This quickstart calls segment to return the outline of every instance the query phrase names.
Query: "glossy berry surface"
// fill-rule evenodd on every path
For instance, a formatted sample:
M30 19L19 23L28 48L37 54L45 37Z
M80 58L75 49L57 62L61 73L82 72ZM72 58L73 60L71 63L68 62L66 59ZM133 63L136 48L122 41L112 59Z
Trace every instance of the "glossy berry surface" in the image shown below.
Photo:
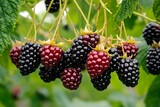
M56 73L52 67L52 69L50 68L48 69L43 66L41 66L40 69L39 75L41 79L45 82L49 82L54 81L57 77L58 76L57 73L57 71Z
M107 52L111 55L110 58L110 68L109 68L111 72L112 72L116 70L117 70L118 63L119 57L120 56L119 52L117 48L112 48Z
M10 58L13 64L15 64L18 69L19 67L19 63L18 65L19 58L21 51L21 46L17 46L13 47L10 51Z
M147 65L146 65L149 72L150 73L154 75L156 75L160 74L160 48L150 48L147 53L147 60L146 61Z
M63 50L60 48L56 46L52 46L47 44L45 45L41 48L40 48L41 62L44 66L46 68L51 68L58 64L61 59L61 58L63 54Z
M19 66L20 72L22 75L26 75L30 74L30 73L35 71L38 67L41 61L40 59L40 55L39 50L41 47L41 46L42 45L38 44L32 42L28 42L24 44L21 48L21 53L19 57Z
M81 82L82 76L81 72L80 74L80 69L78 68L65 68L63 72L62 72L60 76L62 77L60 77L64 87L66 87L68 89L72 90L76 90L79 86Z
M92 78L98 77L100 75L106 70L109 68L110 62L110 58L106 52L93 50L88 54L87 63L87 69L90 76Z
M80 67L82 65L86 63L88 53L92 50L89 46L83 44L82 38L76 38L73 43L72 46L71 51L72 49L72 51L71 55L73 56L71 56L74 63L75 63L76 67Z
M107 88L110 83L111 76L110 75L111 72L108 70L107 70L103 72L104 73L95 78L91 79L91 83L93 84L94 88L98 90L98 91L102 91Z
M54 0L52 4L50 9L49 10L50 13L57 12L59 10L60 6L60 0ZM46 9L48 9L49 6L51 1L53 0L45 0Z
M139 78L139 74L138 61L135 59L128 58L124 59L120 59L118 63L118 68L117 73L119 78L122 83L129 87L135 87L138 83Z
M148 45L152 45L154 40L156 42L158 43L160 40L160 25L159 25L155 23L151 22L152 23L147 24L143 31L143 36L145 40Z
M98 43L99 43L100 39L100 35L95 33L96 34L86 34L82 36L78 37L81 38L82 37L83 44L87 45L93 48L95 48Z
M123 46L124 51L127 55L127 57L132 56L132 58L135 58L137 56L138 52L138 46L136 44L132 44L125 42L127 43L123 43ZM123 56L123 53L121 45L120 47L119 45L118 49L121 56Z

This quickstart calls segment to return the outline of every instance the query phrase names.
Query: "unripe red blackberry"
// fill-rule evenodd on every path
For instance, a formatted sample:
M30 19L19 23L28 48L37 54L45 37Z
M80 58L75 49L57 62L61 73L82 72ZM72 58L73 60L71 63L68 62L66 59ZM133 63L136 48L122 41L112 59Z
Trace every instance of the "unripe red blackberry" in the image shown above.
M119 58L117 73L119 78L122 83L129 87L134 87L138 84L139 76L139 72L138 61L136 59L132 59L127 57L126 59L121 58L120 60Z
M81 72L80 74L80 69L78 68L65 68L63 72L62 72L60 76L62 77L60 77L64 87L66 87L68 89L72 90L76 90L79 86L81 82L82 76Z
M63 50L60 48L56 46L52 46L48 44L45 44L44 46L40 48L41 62L44 66L46 68L52 68L60 62L58 61L60 61L63 54Z
M124 43L123 44L123 48L125 53L126 53L128 57L131 56L133 57L131 58L135 58L137 56L138 52L138 46L135 44L130 43L126 42ZM119 53L122 57L123 55L122 46L118 46Z
M49 10L50 13L57 12L59 10L60 6L60 1L58 0L54 0L52 4L50 9ZM46 9L48 9L49 6L51 1L53 0L45 0Z
M154 40L156 42L158 43L160 40L160 25L159 25L155 23L151 22L152 23L147 24L145 28L143 30L143 36L148 45L152 45Z
M16 46L12 47L12 49L10 51L10 56L12 63L16 65L17 68L19 68L19 63L18 65L19 58L21 51L21 46Z
M19 57L19 65L20 73L23 75L27 75L35 71L38 67L41 61L40 59L40 55L39 50L41 47L41 45L36 43L30 42L28 42L24 44L21 48L21 53Z
M54 71L56 70L53 68L45 68L43 65L41 68L40 66L40 70L39 74L41 79L45 82L49 82L53 81L58 77L58 73Z
M98 90L98 91L102 91L107 88L110 83L110 81L111 75L110 77L111 72L108 70L107 70L103 72L104 73L95 78L91 79L91 83L93 84L94 88Z
M156 75L160 74L160 48L156 47L158 48L150 48L147 53L147 56L146 61L147 65L146 65L149 72L150 73L154 75Z
M98 77L99 75L103 74L103 72L107 70L109 68L110 64L110 58L106 52L98 50L93 50L88 54L87 63L87 69L90 76L92 78Z

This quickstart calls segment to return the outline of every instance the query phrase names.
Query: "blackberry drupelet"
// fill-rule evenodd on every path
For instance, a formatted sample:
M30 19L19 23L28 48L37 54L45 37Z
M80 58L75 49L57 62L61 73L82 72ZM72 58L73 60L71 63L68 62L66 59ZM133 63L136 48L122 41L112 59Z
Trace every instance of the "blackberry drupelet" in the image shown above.
M45 67L46 68L52 68L58 64L61 59L61 58L63 55L63 50L60 48L56 46L52 46L48 44L46 44L40 48L41 62Z
M91 83L93 84L94 88L98 90L98 91L102 91L107 88L110 83L111 75L110 77L111 72L108 70L107 70L103 72L104 73L95 78L91 79Z
M148 24L147 25L144 29L143 32L143 36L146 41L148 45L152 45L153 41L157 42L157 44L160 40L160 25L159 25L155 23L152 22Z
M81 82L82 76L81 72L80 74L80 69L78 68L65 68L63 72L62 72L60 76L62 76L60 78L63 84L63 86L67 88L68 89L72 90L76 90L79 86Z
M20 67L19 65L20 72L23 76L27 75L35 71L38 67L41 61L40 59L40 55L39 50L41 47L41 45L36 43L31 42L30 42L25 43L21 48L21 55L19 57L19 63Z
M51 8L49 10L50 13L53 13L58 11L60 7L60 0L54 0L52 6L51 4ZM49 6L51 1L53 0L45 0L46 9L48 9Z
M120 55L118 50L116 49L118 48L109 48L111 49L107 52L110 54L111 54L110 61L110 68L109 68L112 73L113 71L117 70L118 63L119 57Z
M55 72L55 69L51 68L45 68L43 65L42 67L41 65L39 74L41 79L45 82L50 82L55 80L58 76L57 72Z
M147 53L147 57L146 61L147 65L146 65L149 72L150 73L154 75L156 75L160 74L160 48L150 48Z
M87 65L85 66L87 66L87 70L91 78L93 78L97 77L102 74L103 74L103 72L107 70L109 68L110 62L110 58L106 52L98 50L92 50L88 55L87 61Z
M21 46L17 46L13 47L10 51L10 58L13 64L15 64L18 69L19 67L19 63L18 65L19 58L21 51Z
M118 67L117 73L119 78L122 83L129 87L135 87L138 83L139 78L139 74L138 61L136 59L132 59L128 57L125 59L121 58L120 60L119 58Z

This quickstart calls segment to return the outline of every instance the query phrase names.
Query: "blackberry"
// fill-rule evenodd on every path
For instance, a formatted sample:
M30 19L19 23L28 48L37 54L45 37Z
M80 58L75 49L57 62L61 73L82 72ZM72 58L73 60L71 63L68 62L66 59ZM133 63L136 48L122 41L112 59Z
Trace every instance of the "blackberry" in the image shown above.
M111 71L112 72L116 70L117 70L117 68L119 57L120 55L118 50L116 49L118 48L111 48L108 52L110 55L111 53L110 62L110 68L109 68Z
M41 68L40 66L40 70L39 74L41 79L45 82L50 82L55 80L58 76L57 72L55 72L55 69L51 68L45 68L43 65Z
M136 59L132 59L128 57L125 59L119 59L118 66L118 68L117 73L119 78L122 83L129 87L135 87L138 83L139 78L139 74L138 61Z
M135 44L130 43L126 42L124 44L123 42L123 47L124 51L127 55L128 57L131 56L133 57L131 58L135 58L137 56L138 52L138 46ZM119 52L118 52L122 57L123 55L122 46L118 46L118 47Z
M50 13L53 13L58 11L60 7L60 1L58 0L54 0L52 4L50 9L49 10ZM46 9L48 9L49 6L51 1L53 0L45 0Z
M84 44L89 46L93 48L95 48L98 43L99 43L100 39L100 35L95 33L90 33L92 34L86 34L78 37L81 39L82 39L83 43Z
M106 52L96 50L92 50L88 55L87 62L87 69L89 74L91 78L94 78L100 75L106 70L109 68L110 62L110 58Z
M76 38L73 43L72 45L72 49L71 47L72 51L71 55L73 56L71 56L73 61L76 66L76 67L80 67L82 65L86 63L88 53L92 50L89 46L83 44L82 37L78 37L80 38Z
M155 23L151 22L152 23L147 24L145 28L143 30L143 36L148 45L152 45L154 40L156 42L158 43L160 40L160 25L159 25Z
M149 72L150 73L154 75L156 75L160 74L160 48L150 48L147 53L147 57L146 61L147 65L146 65Z
M110 77L111 72L108 70L107 70L103 72L104 73L95 78L91 79L91 83L93 84L94 88L98 90L98 91L102 91L107 88L110 83L111 75Z
M10 51L10 58L13 64L15 64L18 69L19 67L19 63L18 65L19 58L21 51L21 46L14 46L16 47L12 47L12 49Z
M56 46L52 46L48 44L45 44L44 46L40 48L41 62L45 67L46 68L52 68L60 62L58 61L60 61L63 54L63 50L60 48Z
M40 55L39 50L41 47L41 46L42 45L38 44L32 42L29 42L25 43L21 48L21 55L19 57L19 63L20 67L19 65L20 72L23 76L26 75L27 75L35 71L38 67L41 61L40 59Z
M68 89L72 90L76 90L79 86L81 82L82 76L81 72L80 74L80 69L78 68L65 68L63 72L62 72L60 76L62 77L60 77L64 87L66 87Z

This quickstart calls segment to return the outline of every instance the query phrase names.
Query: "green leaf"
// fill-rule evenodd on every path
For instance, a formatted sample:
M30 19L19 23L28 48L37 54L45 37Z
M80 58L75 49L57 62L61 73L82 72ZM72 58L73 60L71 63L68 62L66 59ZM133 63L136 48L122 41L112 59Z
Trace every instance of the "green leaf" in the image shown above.
M153 11L154 15L158 21L159 19L160 21L160 0L155 0L153 6Z
M153 5L154 0L139 0L139 3L142 8L148 10L146 9L151 9Z
M18 17L18 9L20 5L22 0L0 0L0 53L1 55L3 51L10 43L10 36L14 29L16 22L16 21Z
M145 100L146 106L147 107L160 107L160 100L159 102L160 96L160 90L159 92L160 88L160 76L157 76L153 82L149 89Z
M122 3L116 13L114 17L114 20L118 23L119 23L125 19L129 16L131 16L134 11L136 8L137 4L137 0L123 0Z

